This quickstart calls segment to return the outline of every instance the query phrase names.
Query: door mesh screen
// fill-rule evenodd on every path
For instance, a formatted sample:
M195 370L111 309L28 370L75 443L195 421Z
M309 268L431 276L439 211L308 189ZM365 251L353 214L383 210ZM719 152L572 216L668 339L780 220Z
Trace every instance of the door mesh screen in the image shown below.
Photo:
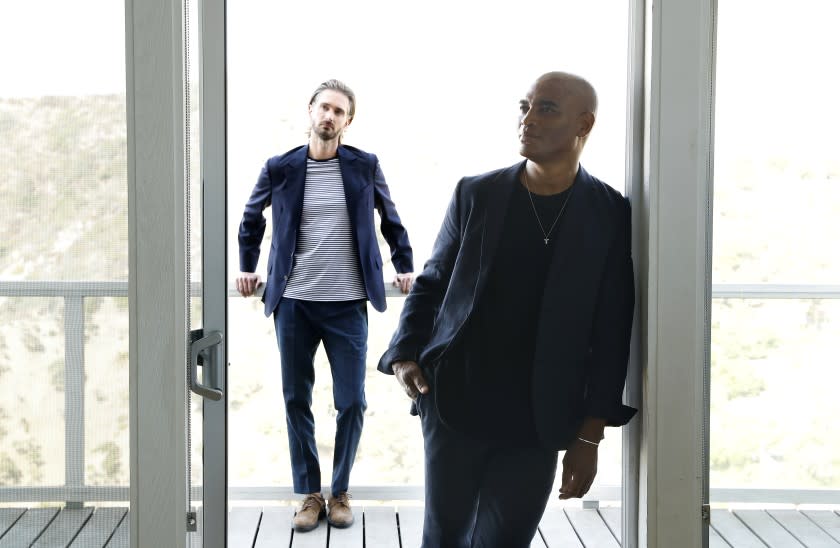
M0 20L5 21L0 37L2 51L0 93L0 518L0 540L4 545L27 546L35 541L50 543L37 524L78 520L96 525L90 532L109 539L127 517L129 489L128 234L126 160L124 17L122 2L93 1L80 4L50 2L50 17L44 17L43 4L16 2L0 6Z

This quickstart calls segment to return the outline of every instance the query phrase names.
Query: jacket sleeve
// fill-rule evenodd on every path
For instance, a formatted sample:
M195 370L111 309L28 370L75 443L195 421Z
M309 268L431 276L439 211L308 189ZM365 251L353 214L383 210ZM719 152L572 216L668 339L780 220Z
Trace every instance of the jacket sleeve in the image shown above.
M431 256L425 264L422 272L415 280L403 306L398 326L388 348L379 361L378 369L383 373L394 374L390 365L396 361L419 361L419 357L431 337L436 317L446 293L460 246L463 232L461 225L461 195L463 179L456 187L443 222L435 241Z
M632 324L634 311L634 277L631 253L631 219L629 202L625 197L620 204L616 235L612 243L601 283L593 324L593 335L590 343L589 364L585 403L587 416L606 419L607 426L620 426L625 424L635 415L635 409L622 404L622 394L627 372Z
M378 160L374 158L374 205L380 216L380 230L389 246L391 251L391 261L397 273L407 273L413 271L413 254L407 231L401 222Z
M266 229L266 221L263 211L271 205L271 192L272 186L268 161L262 169L257 182L246 204L238 232L240 267L240 272L255 272L258 264L260 253L260 246Z

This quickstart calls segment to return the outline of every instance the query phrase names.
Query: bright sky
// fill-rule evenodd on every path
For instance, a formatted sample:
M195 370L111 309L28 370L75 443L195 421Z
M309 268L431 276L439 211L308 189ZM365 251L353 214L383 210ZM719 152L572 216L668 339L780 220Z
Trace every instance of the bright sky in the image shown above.
M233 223L265 158L302 143L306 126L305 103L312 89L325 78L343 78L358 94L358 114L346 141L379 154L396 200L417 206L403 214L411 225L434 231L456 178L518 161L515 145L516 102L536 75L558 68L587 76L599 92L602 108L582 162L595 174L620 189L624 178L627 3L523 0L515 3L434 0L412 4L370 0L352 3L324 0L318 3L251 0L229 3L229 54L230 204ZM752 150L758 156L779 150L811 166L824 164L840 150L840 73L835 68L840 39L835 27L840 18L840 1L808 0L794 6L787 1L720 1L717 64L716 165L720 167ZM124 7L123 0L38 1L0 0L0 97L123 93L125 88Z
M56 95L112 94L125 92L124 2L120 0L82 0L70 2L59 0L40 0L36 2L16 0L0 0L0 93L0 97Z
M229 180L230 230L234 234L240 211L266 158L305 142L306 106L310 93L321 81L334 77L346 81L358 95L357 115L345 141L378 154L398 208L415 245L419 269L428 252L458 178L519 162L516 129L519 100L536 77L549 70L565 70L586 76L599 92L602 108L584 160L591 172L623 189L625 122L627 15L625 4L609 2L613 8L605 11L603 2L542 2L526 0L512 4L490 2L434 0L420 4L373 1L353 3L353 9L333 0L320 3L317 11L302 3L259 2L229 3ZM234 252L230 264L237 265Z

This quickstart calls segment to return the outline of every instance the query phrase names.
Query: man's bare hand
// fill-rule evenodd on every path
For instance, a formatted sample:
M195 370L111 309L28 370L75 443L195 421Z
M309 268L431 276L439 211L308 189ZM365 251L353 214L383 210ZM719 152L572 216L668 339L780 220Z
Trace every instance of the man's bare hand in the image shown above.
M261 284L261 279L259 275L252 273L241 272L235 281L236 289L243 297L247 297L253 295L256 290Z
M576 439L567 450L563 459L562 480L559 497L560 499L581 498L589 491L597 472L598 447Z
M429 393L429 387L423 374L421 369L417 363L412 361L397 361L392 364L392 369L398 381L408 396L415 401L420 393L425 394Z
M397 273L392 283L394 287L399 287L403 295L408 293L413 282L414 277L414 273L403 273L401 274Z

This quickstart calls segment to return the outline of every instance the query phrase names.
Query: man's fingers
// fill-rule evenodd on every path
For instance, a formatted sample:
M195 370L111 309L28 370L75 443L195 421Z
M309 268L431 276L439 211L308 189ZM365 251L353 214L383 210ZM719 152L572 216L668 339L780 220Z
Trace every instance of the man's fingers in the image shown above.
M429 387L421 373L414 378L414 384L418 392L426 395L429 391Z
M560 499L579 498L584 494L582 493L578 483L573 481L567 484L565 482L560 488Z

